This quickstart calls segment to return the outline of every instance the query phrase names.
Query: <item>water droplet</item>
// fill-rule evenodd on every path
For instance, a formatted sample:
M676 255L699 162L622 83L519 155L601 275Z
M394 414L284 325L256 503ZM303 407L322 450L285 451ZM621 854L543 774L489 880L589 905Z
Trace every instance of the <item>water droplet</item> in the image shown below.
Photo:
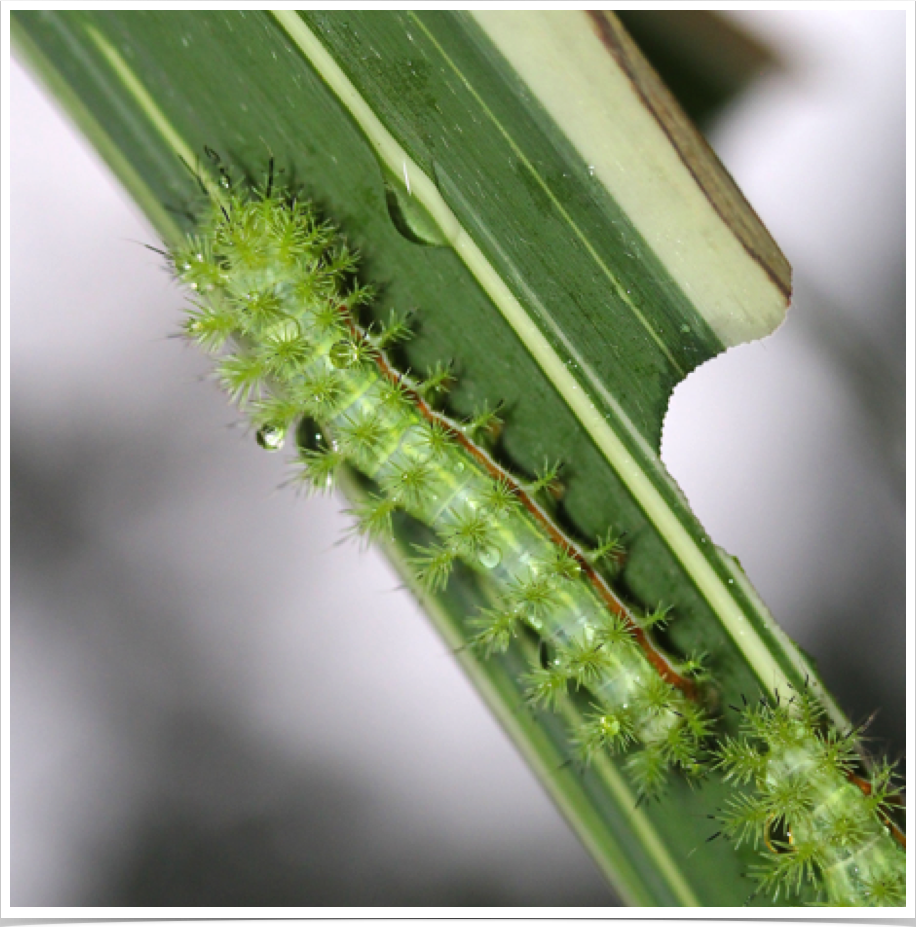
M285 440L285 429L272 425L265 425L256 433L256 440L259 446L268 451L276 451L282 448Z
M402 179L388 180L385 185L386 203L391 221L399 233L413 243L427 246L440 247L448 244L448 238L420 201L405 187Z
M589 165L588 168L588 172L590 176L595 176L596 170L595 166L593 165Z
M492 569L499 565L501 558L501 552L499 548L495 546L486 547L479 551L478 555L478 559L482 566L488 569Z
M305 450L320 451L325 450L328 446L327 440L319 424L313 419L306 416L301 419L297 428L296 435L296 441L299 448Z
M354 361L354 354L353 345L346 341L339 341L330 348L329 354L329 358L334 367L339 368L346 368L352 365Z
M542 668L547 669L550 665L552 661L550 651L551 649L546 641L542 637L538 644L538 658Z
M680 331L685 334L687 334L691 332L691 330L690 326L686 324L682 324Z
M603 733L609 737L615 737L620 733L621 727L620 722L614 715L604 715L601 720L601 725Z

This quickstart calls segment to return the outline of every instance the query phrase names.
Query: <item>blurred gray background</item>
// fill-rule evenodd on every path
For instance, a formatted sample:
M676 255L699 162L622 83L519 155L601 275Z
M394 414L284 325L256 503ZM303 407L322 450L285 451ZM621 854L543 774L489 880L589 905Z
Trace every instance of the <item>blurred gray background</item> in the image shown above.
M277 488L286 475L281 458L261 452L205 376L206 362L175 338L182 300L155 255L140 245L157 239L98 160L15 63L12 72L12 768L12 904L17 906L148 905L608 905L615 901L585 854L386 564L374 553L335 543L345 525L337 499L303 500ZM731 16L777 60L706 121L712 142L795 266L797 297L788 321L773 338L735 349L699 370L677 389L665 431L663 456L715 541L737 556L777 619L813 655L855 721L882 709L872 726L877 745L899 753L905 744L904 636L905 14L901 12L754 12Z

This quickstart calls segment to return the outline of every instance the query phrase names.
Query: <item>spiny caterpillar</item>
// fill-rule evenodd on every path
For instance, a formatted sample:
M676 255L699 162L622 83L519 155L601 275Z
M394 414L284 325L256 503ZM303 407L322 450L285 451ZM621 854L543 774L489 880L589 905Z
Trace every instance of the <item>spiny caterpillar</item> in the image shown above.
M362 325L359 310L372 299L371 289L354 283L357 260L331 225L318 221L312 205L275 186L272 166L264 188L250 192L231 183L224 168L198 232L168 255L175 275L197 294L184 326L185 336L217 357L216 378L254 424L259 445L273 451L295 434L298 479L311 490L328 491L343 464L361 473L375 488L354 509L356 532L369 540L392 534L395 513L402 511L428 528L435 540L415 552L412 565L421 584L433 592L444 588L457 561L475 571L492 605L469 619L472 647L483 657L505 651L520 634L536 635L542 657L525 678L530 704L552 710L569 689L585 691L592 710L572 737L585 764L602 751L627 753L626 765L641 797L658 793L670 769L695 777L708 765L713 723L699 699L700 660L678 664L656 647L650 630L667 619L666 609L640 610L622 600L609 581L621 546L612 535L588 552L560 529L538 496L556 480L553 468L529 484L510 474L479 442L498 419L486 408L466 423L452 420L433 405L451 376L443 366L421 381L395 369L388 352L411 335L406 319L393 313L385 324ZM756 795L737 798L723 814L722 832L732 840L763 842L772 861L761 877L763 887L778 896L812 881L822 888L828 905L886 905L902 903L905 856L886 828L891 772L882 766L870 784L854 780L854 740L826 731L814 699L804 694L786 704L746 707L741 737L722 741L710 754L730 780L756 788Z

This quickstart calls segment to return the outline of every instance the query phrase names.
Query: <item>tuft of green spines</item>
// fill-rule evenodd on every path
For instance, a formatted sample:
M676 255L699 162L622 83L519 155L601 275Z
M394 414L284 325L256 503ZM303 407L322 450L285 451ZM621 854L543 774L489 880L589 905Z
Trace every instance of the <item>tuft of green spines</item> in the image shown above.
M808 692L800 692L785 700L759 702L742 710L740 737L723 739L717 749L717 764L728 778L751 789L732 800L720 815L723 832L738 844L749 842L763 851L755 873L762 891L774 897L799 895L804 889L818 890L821 902L829 906L897 906L905 904L906 856L887 826L895 795L890 766L878 765L867 780L855 775L861 764L854 732L842 734L826 726L822 707Z

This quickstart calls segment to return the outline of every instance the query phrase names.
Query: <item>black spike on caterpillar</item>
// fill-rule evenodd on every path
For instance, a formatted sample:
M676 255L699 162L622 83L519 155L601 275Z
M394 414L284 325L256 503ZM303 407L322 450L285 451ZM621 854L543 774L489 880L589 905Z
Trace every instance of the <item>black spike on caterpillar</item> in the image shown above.
M641 797L659 792L671 770L695 777L705 769L714 726L699 697L709 675L699 654L679 665L655 645L652 632L671 618L663 604L640 610L623 601L609 578L624 549L612 531L590 552L570 538L537 499L557 488L558 467L547 465L532 483L514 477L481 445L480 438L498 426L498 411L486 409L462 424L438 409L454 373L442 364L420 382L397 370L386 351L410 337L409 319L394 314L385 322L362 326L359 309L372 298L371 290L353 283L357 259L331 225L318 220L311 205L278 187L271 172L263 189L251 192L225 183L214 197L196 235L169 255L175 275L196 294L184 325L185 336L216 357L216 378L252 421L260 446L275 451L295 435L297 478L312 491L329 491L341 466L352 466L374 487L353 509L354 533L369 541L391 534L395 513L404 512L429 528L436 540L415 550L411 565L420 584L433 592L444 589L458 561L474 571L489 591L490 607L467 619L469 645L483 658L505 651L520 634L536 635L542 659L524 677L529 705L552 710L568 691L582 690L592 707L571 737L584 764L603 751L622 754ZM723 813L722 832L735 843L750 840L763 845L766 863L759 874L762 889L782 898L811 881L830 905L895 905L902 902L905 856L887 812L890 772L882 767L869 781L859 777L851 739L829 731L812 697L801 696L785 704L747 706L740 737L723 739L712 748L713 762L737 788L751 784L756 794L736 798Z

